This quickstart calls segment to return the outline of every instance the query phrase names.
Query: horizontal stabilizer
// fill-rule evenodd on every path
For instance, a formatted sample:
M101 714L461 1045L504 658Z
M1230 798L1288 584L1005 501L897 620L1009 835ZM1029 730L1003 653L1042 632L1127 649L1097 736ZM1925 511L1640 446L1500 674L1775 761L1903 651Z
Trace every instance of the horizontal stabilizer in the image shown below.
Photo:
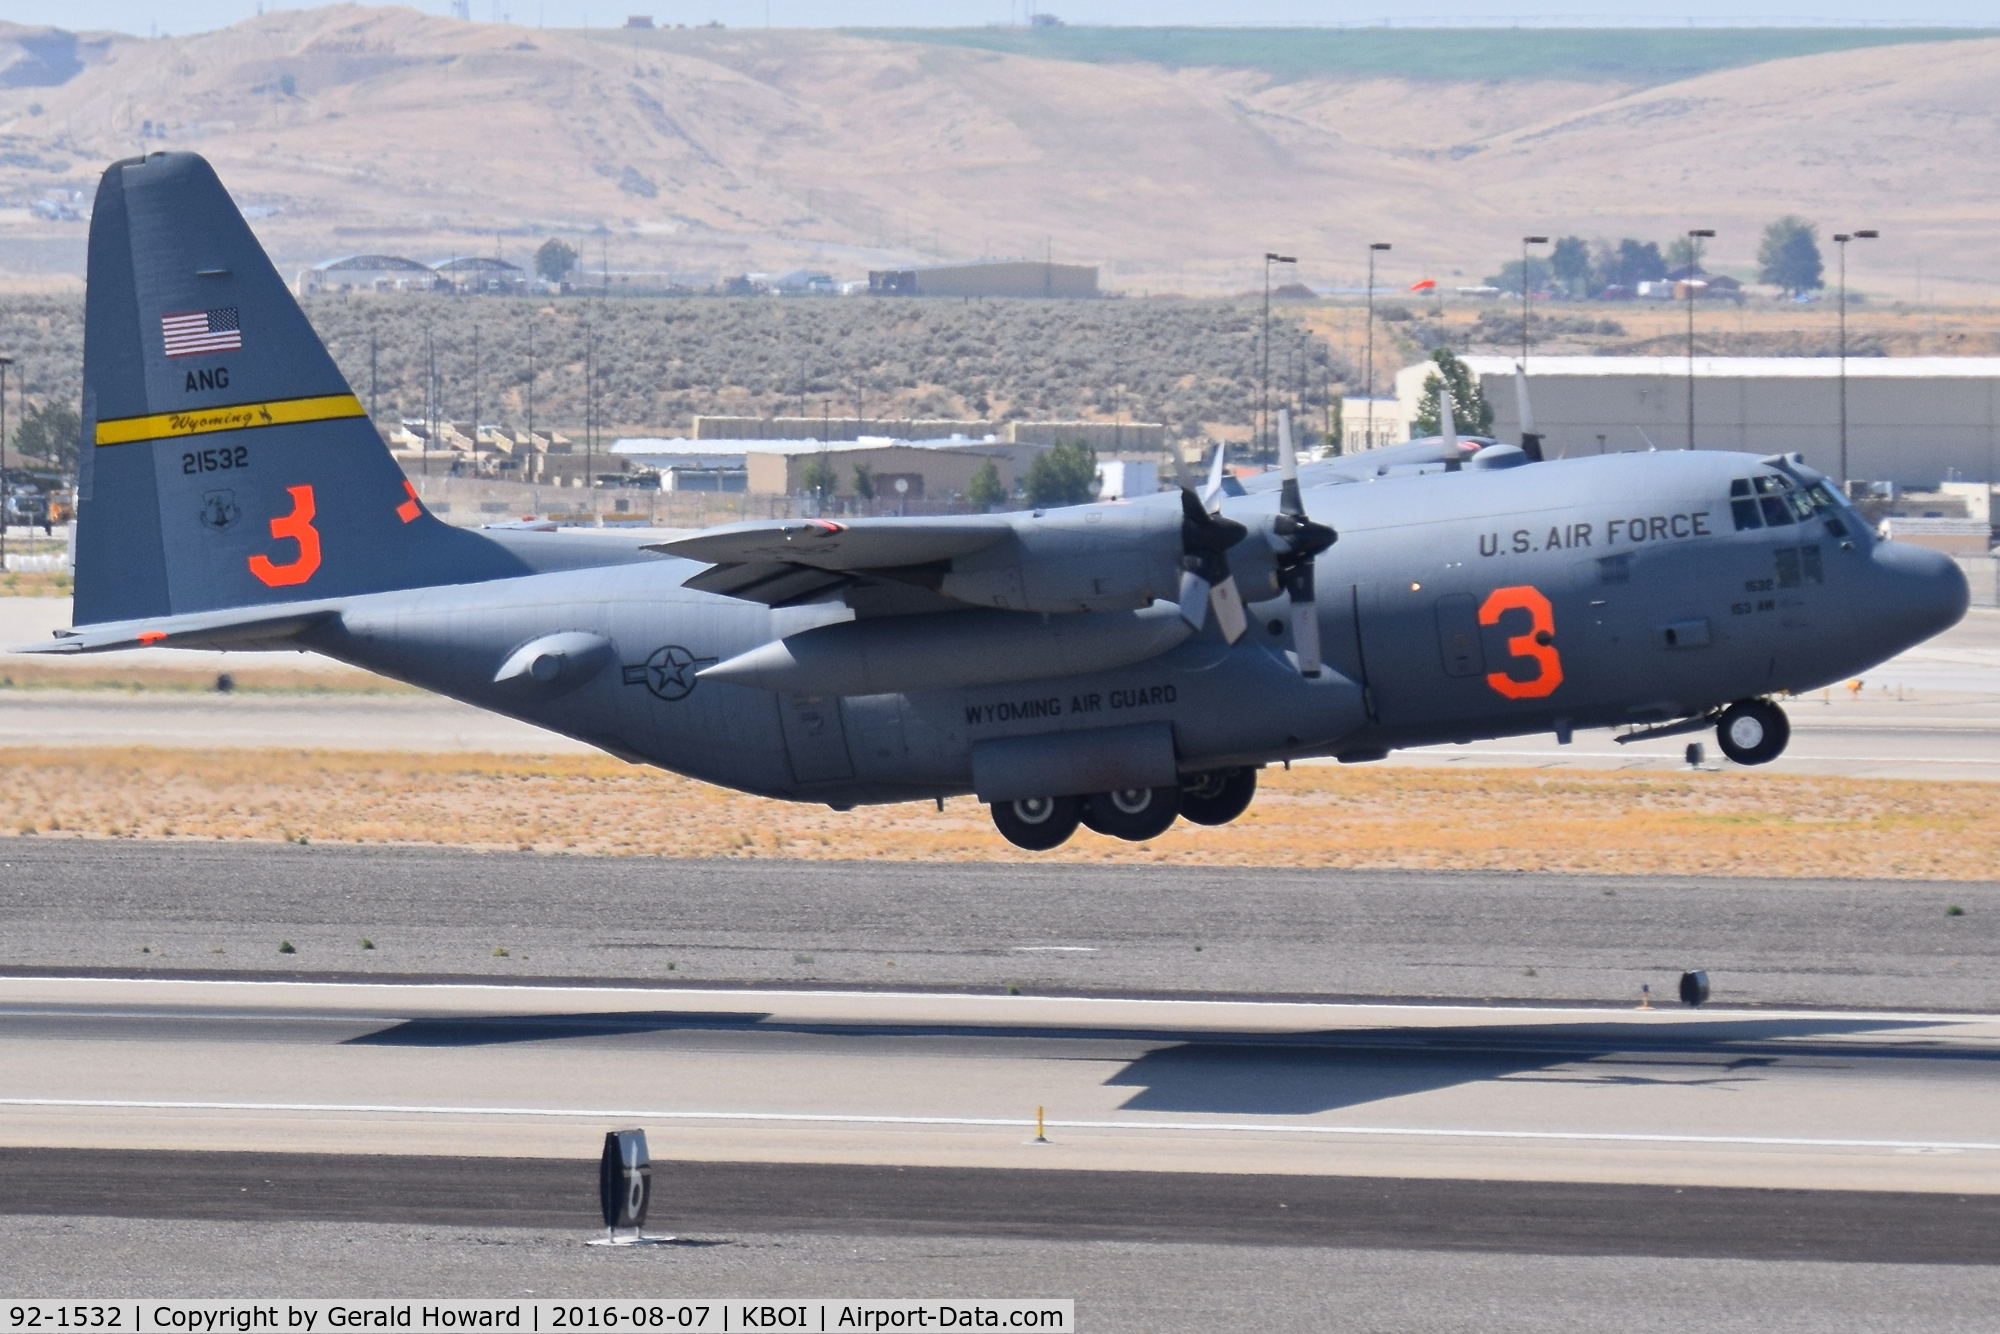
M15 648L8 651L31 654L80 654L156 647L214 649L257 649L283 646L299 634L338 615L343 604L327 602L244 608L96 624L73 630L57 631L55 642Z

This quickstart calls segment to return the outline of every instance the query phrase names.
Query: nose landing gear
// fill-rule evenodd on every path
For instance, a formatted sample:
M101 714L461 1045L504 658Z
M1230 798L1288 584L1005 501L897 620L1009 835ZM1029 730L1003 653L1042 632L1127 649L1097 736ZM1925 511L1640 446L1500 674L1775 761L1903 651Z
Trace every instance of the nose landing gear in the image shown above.
M1778 705L1764 699L1746 699L1731 705L1718 720L1717 737L1719 746L1728 759L1742 765L1761 765L1776 759L1786 748L1790 731L1788 717Z

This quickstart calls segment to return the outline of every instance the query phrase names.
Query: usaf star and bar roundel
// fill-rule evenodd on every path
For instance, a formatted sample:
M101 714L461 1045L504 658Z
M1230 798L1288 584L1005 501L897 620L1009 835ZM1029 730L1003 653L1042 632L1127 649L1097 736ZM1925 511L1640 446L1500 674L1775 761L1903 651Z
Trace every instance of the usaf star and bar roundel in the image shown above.
M161 319L165 355L170 358L238 350L243 347L238 307L212 309L163 315Z

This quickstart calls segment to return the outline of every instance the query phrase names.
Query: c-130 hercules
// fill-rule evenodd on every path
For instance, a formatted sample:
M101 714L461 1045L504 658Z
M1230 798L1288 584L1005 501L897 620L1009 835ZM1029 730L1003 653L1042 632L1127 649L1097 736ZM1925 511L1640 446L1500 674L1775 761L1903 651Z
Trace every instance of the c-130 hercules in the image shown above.
M427 512L208 164L193 153L160 153L113 164L102 178L91 223L74 629L32 652L90 652L143 646L313 650L669 770L767 797L852 806L976 794L1006 838L1027 849L1055 848L1079 825L1132 841L1158 836L1178 818L1221 825L1248 807L1260 765L1313 756L1372 761L1399 747L1595 727L1657 737L1715 726L1723 753L1741 764L1768 763L1787 743L1786 715L1770 697L1846 679L1957 622L1967 605L1966 580L1943 554L1877 539L1828 482L1796 457L1672 451L1541 461L1539 445L1434 439L1297 468L1286 435L1283 474L1138 500L1003 515L741 523L671 540L629 532L457 530Z

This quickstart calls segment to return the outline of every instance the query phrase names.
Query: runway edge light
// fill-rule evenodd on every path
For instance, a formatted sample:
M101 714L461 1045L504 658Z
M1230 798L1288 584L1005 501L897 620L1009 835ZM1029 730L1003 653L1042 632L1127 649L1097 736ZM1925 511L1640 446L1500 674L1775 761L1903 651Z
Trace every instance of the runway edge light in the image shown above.
M1683 974L1680 980L1679 992L1680 998L1684 1004L1694 1007L1700 1006L1710 998L1710 984L1708 976L1705 971L1691 971Z
M645 1133L641 1128L607 1132L601 1157L599 1179L601 1212L607 1235L588 1244L595 1245L635 1245L660 1244L672 1238L647 1238L642 1231L650 1204L652 1173ZM632 1236L623 1238L618 1235L621 1228L631 1228Z

